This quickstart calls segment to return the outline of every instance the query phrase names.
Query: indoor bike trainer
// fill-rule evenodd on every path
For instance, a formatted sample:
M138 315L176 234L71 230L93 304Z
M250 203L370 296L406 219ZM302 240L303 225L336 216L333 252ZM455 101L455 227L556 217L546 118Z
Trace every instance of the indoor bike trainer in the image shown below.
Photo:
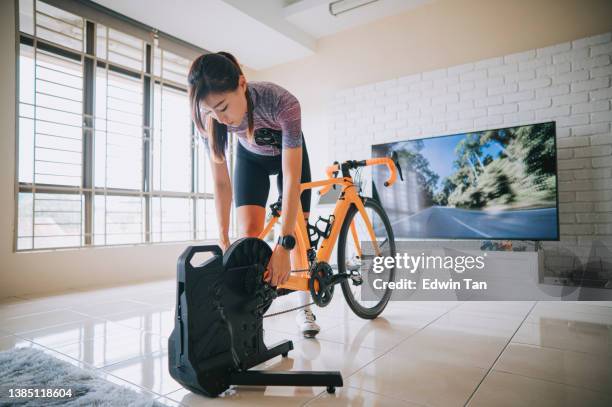
M339 371L257 371L248 369L279 355L286 357L293 348L293 343L287 339L268 348L263 340L263 315L277 294L276 289L264 282L263 275L273 250L262 240L255 238L243 238L233 243L223 255L219 246L189 246L179 258L177 268L177 292L175 326L169 340L169 370L172 377L189 390L211 397L217 396L232 385L285 386L325 386L328 392L334 392L336 386L344 385ZM201 252L212 252L213 256L200 265L194 266L191 262L195 254Z

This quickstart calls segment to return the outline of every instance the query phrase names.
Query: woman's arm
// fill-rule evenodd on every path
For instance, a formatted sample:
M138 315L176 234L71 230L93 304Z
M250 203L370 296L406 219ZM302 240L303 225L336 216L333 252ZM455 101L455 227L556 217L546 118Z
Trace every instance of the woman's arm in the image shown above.
M282 150L283 195L282 198L282 215L281 236L289 235L294 235L298 210L298 206L300 202L300 192L302 161L302 147L286 148Z
M215 203L216 210L219 227L219 239L224 251L229 245L229 226L232 197L232 189L227 164L227 162L217 163L210 159L212 174L213 175Z
M289 235L294 235L296 221L300 199L301 168L302 164L302 147L295 148L286 148L282 150L283 193L282 198L282 213L281 236ZM291 264L289 251L280 245L275 245L272 256L268 264L268 269L269 273L267 279L274 287L287 281L290 275Z

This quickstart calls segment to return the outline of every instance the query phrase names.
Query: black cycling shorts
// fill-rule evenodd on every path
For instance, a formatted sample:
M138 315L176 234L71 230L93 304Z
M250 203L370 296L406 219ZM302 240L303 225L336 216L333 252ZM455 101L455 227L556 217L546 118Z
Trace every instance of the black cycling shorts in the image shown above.
M270 175L278 175L277 180L278 195L282 196L282 154L275 156L268 156L254 153L249 151L238 142L236 162L234 168L234 197L236 207L247 205L256 205L265 207L267 202L270 186ZM302 137L302 160L301 183L311 182L311 175L307 150L303 135ZM303 211L308 213L310 209L311 193L311 189L302 191L300 199Z

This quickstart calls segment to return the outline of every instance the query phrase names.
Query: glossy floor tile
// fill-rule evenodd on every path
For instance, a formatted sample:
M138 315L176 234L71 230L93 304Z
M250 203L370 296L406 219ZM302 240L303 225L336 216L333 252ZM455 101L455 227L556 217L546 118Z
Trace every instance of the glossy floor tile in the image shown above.
M537 323L526 322L522 325L512 340L513 343L519 343L533 345L547 348L551 348L581 352L599 355L603 357L612 357L612 329L607 325L587 322L573 321L566 321L542 319Z
M118 300L114 301L110 301L101 303L72 305L69 309L91 317L103 317L109 315L128 312L134 312L151 310L156 308L152 305L130 300Z
M57 310L65 308L70 304L64 301L62 302L55 301L49 302L42 300L30 301L29 299L16 302L11 302L7 304L0 304L0 322L3 322L10 318L27 316L28 315Z
M390 407L419 407L423 405L408 402L398 399L370 392L362 389L350 387L344 387L336 390L335 394L330 394L326 392L306 404L307 407L320 406L331 406L335 407L348 406L367 406Z
M534 308L527 318L527 322L538 323L545 320L552 322L563 323L570 321L582 322L599 324L608 326L612 326L612 308L596 306L592 308L583 306L572 306L560 303L558 307L554 307L548 304L539 303Z
M30 331L81 321L87 319L87 316L67 309L61 309L52 311L13 317L7 319L2 322L2 329L5 331L16 334L24 333Z
M267 387L255 386L235 386L230 389L216 398L210 398L200 395L194 393L182 388L164 396L167 398L181 403L181 405L192 407L211 407L240 406L249 407L253 406L270 407L285 407L302 406L322 393L326 390L321 387L297 387L289 386L277 387L271 386Z
M495 335L480 335L463 332L443 330L432 327L427 327L399 344L393 351L399 357L410 359L417 357L448 364L481 368L485 369L490 367L502 352L510 337Z
M166 306L171 307L175 305L176 299L176 294L174 290L168 290L155 293L145 293L132 296L131 299L132 301L141 303L156 307L159 306Z
M57 347L55 349L60 352L73 358L84 362L97 368L109 365L129 359L148 355L166 350L168 346L168 339L148 332L141 331L134 333L104 336L100 336L95 338Z
M316 339L335 342L347 345L352 348L370 348L382 350L389 350L396 346L406 338L420 329L428 323L426 322L417 323L419 322L395 323L393 319L389 319L385 317L381 317L374 320L351 320L330 329L322 329Z
M56 348L80 342L89 341L95 338L104 338L122 336L137 335L142 331L98 318L86 318L86 319L78 321L46 328L39 329L20 334L20 336L47 347Z
M296 327L295 311L263 319L265 343L269 346L284 340L292 340L294 348L285 359L279 356L255 367L271 371L312 370L336 370L342 373L345 386L328 395L323 387L281 387L233 386L219 398L210 399L185 390L168 373L168 338L174 327L176 281L165 280L127 286L64 290L49 296L29 295L0 299L0 351L21 347L36 347L65 361L94 372L105 379L140 392L168 406L312 406L477 406L612 406L612 302L471 302L391 301L380 317L374 320L362 320L349 309L339 289L327 308L312 307L322 330L316 339L304 339ZM298 298L289 295L277 298L267 315L300 305Z
M506 349L494 367L495 370L549 381L563 384L577 386L597 391L612 393L612 358L578 352L511 343Z
M538 379L496 371L493 371L488 375L475 394L468 405L470 407L487 407L491 406L504 407L529 406L548 407L573 407L578 406L603 407L612 405L612 396L577 387L560 384Z
M458 332L463 332L488 336L492 335L509 337L517 330L521 323L522 319L502 317L498 318L488 314L483 314L475 312L465 312L458 310L452 310L432 321L431 326L442 330Z
M456 308L458 311L469 312L476 312L482 314L489 314L494 317L499 318L506 316L524 317L531 309L536 304L532 301L480 301L476 302L466 302L461 304Z
M282 315L264 318L264 329L271 329L280 332L284 332L293 335L299 335L300 332L296 323L295 312L291 312ZM336 318L326 316L324 312L319 312L318 310L314 310L316 317L316 323L320 326L322 331L333 329L343 323L343 320Z
M175 313L174 308L162 307L157 308L151 308L117 313L101 317L105 320L136 329L157 334L163 336L169 336L174 326L174 317Z
M348 346L339 343L316 339L305 339L294 344L294 350L290 351L288 357L284 358L278 356L263 364L271 370L301 370L340 371L344 377L347 377L374 360L384 354L384 351L356 346Z
M571 311L578 312L605 315L609 316L612 311L612 303L585 301L580 302L578 301L561 301L557 302L538 302L534 308L535 311L542 310L549 310L561 312Z
M486 369L458 364L454 364L432 357L430 353L422 354L415 352L408 356L397 349L394 349L368 365L347 379L345 384L372 392L418 404L432 406L458 406L463 404L470 396L486 373Z
M433 321L446 314L457 307L456 303L453 307L446 308L415 306L410 306L410 304L389 303L381 315L382 318L385 318L397 324L414 323L428 323Z
M142 356L125 360L102 368L103 371L137 386L158 394L163 395L173 392L183 387L171 377L168 368L168 359L167 352L159 352L157 353Z

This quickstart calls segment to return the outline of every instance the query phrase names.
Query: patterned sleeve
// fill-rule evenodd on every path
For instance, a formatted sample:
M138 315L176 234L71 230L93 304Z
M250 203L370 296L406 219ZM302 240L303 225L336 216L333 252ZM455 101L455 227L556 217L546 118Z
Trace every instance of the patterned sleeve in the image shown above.
M282 149L302 147L301 114L301 110L299 102L295 96L288 92L284 92L279 99L278 107L277 120L280 125L282 132Z

